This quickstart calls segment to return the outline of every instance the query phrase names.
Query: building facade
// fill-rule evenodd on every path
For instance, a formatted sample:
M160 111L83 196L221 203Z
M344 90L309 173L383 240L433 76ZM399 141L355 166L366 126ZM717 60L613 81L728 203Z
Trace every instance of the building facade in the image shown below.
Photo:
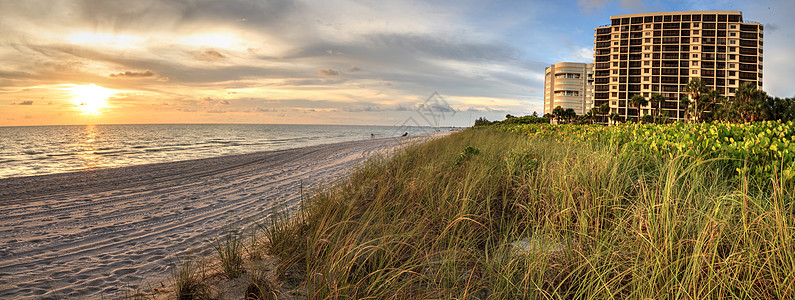
M577 115L582 115L589 111L593 104L593 99L592 95L593 87L593 63L586 63L560 62L545 68L544 110L544 114L551 114L555 107L560 106L564 109L573 109Z
M611 24L595 28L593 106L609 103L611 111L625 118L633 118L649 114L651 110L650 104L640 108L640 113L628 103L633 95L640 94L648 99L654 93L661 93L666 100L660 104L660 109L673 119L685 118L685 108L680 101L689 98L685 88L692 78L698 77L711 89L716 89L722 96L732 97L741 83L752 82L762 89L763 76L763 25L753 22L744 22L741 11L685 11L636 14L611 16Z

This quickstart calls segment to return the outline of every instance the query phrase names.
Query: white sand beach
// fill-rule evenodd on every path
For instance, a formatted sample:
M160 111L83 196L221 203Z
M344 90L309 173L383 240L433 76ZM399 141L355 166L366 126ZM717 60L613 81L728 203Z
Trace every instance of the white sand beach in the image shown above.
M168 285L170 268L178 258L213 255L209 242L231 229L238 229L265 222L272 213L298 206L302 186L305 193L318 184L327 184L344 175L366 158L378 154L385 154L401 146L445 135L450 132L437 132L416 137L376 139L206 159L0 180L0 299L49 298L117 298L123 296L125 290L146 289Z

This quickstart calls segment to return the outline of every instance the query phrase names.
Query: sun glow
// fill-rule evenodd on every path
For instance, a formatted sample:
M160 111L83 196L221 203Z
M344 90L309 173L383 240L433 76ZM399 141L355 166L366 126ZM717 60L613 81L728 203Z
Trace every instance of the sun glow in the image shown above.
M70 36L69 39L70 43L74 44L91 45L102 45L116 47L130 47L136 45L141 39L134 36L126 35L105 34L93 33L78 33Z
M72 99L72 103L86 115L97 115L101 113L101 109L107 107L107 99L111 97L117 93L117 91L92 84L90 85L79 85L69 88L73 96Z
M234 39L230 36L222 34L203 34L199 35L193 35L182 38L180 42L185 45L201 47L199 46L210 46L214 47L227 48L231 47L235 43Z

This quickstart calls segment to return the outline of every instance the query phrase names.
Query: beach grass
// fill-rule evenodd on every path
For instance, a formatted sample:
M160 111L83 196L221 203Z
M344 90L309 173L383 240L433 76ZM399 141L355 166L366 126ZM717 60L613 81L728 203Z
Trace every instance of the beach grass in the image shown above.
M795 293L795 205L793 201L794 181L783 176L748 177L748 172L733 176L737 161L712 155L652 155L609 139L580 139L576 135L528 136L488 127L470 129L419 145L409 146L388 157L374 157L332 186L317 189L303 198L298 212L276 214L246 241L242 234L232 233L215 241L219 276L239 281L240 294L250 299L313 298L398 299L411 298L510 299L521 298L570 299L592 298L709 299L724 298L791 299ZM179 299L204 298L219 287L207 287L206 267L186 260L174 273L175 291Z
M205 281L206 277L206 271L205 266L203 263L188 259L181 259L178 263L172 270L172 279L174 296L179 300L192 299L206 299L208 295L208 287Z
M285 215L276 216L264 234L268 238L267 253L279 258L278 281L290 288L304 289L308 298L483 298L494 299L517 298L658 298L748 298L771 299L791 298L795 291L795 251L792 182L774 181L772 190L759 190L745 178L725 177L726 164L719 159L679 156L671 158L651 157L608 142L588 142L570 138L530 138L489 128L474 128L407 149L388 158L372 159L339 184L315 192L292 218Z
M217 239L213 244L213 248L215 249L223 275L230 279L237 278L243 274L243 264L244 260L243 245L244 241L241 235L234 231L229 231L225 236L225 237Z

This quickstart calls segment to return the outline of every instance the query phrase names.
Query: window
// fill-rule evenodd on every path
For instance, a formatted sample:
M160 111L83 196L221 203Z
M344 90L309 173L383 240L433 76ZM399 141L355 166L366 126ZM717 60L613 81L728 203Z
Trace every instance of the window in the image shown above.
M736 51L736 47L730 47L729 50L731 52L735 52Z
M645 81L649 81L650 79L650 77L644 77L643 81L644 80ZM647 86L649 85L645 85ZM645 87L647 88L649 87Z
M613 62L613 67L618 67L618 62Z
M617 38L616 39L620 37L617 33L616 35L613 36L613 38Z
M645 89L649 89L650 87L650 85L648 84L644 84L643 88Z
M618 80L618 78L617 77L613 77L612 80L613 82L617 82Z
M736 74L736 72L734 71L729 71L729 76L735 76Z
M650 50L651 49L650 46L646 46L645 45L644 50Z
M736 29L736 25L730 25L730 29Z
M736 41L734 40L730 40L730 44L734 45L735 43L736 45Z
M733 68L736 66L733 64L729 64L729 68Z
M697 46L693 46L692 48L693 50L697 50L700 48Z
M691 64L693 66L698 66L698 61L692 61Z
M693 22L692 27L697 28L699 27L699 23L694 23Z
M651 43L651 38L645 38L644 42L647 43Z
M617 92L612 92L611 95L611 97L617 97ZM613 106L617 105L615 101L613 102L612 103Z
M644 73L649 73L650 71L650 69L648 68L644 68Z
M645 55L644 53L644 58L649 58L650 56L649 52L648 54L647 52Z
M617 86L613 86L611 87L613 90L617 90Z
M693 34L695 35L699 34L699 30L693 30Z
M645 27L646 29L650 29L651 28L651 24L646 24Z
M650 61L644 61L644 65L647 66L650 64Z
M645 36L651 36L651 32L645 32Z
M729 54L729 59L732 60L734 60L736 56L732 54L730 56Z
M618 70L612 70L612 74L618 74Z
M691 74L697 74L697 69L696 71L695 69L691 71Z
M698 54L692 54L693 59L694 58L698 58Z
M736 33L734 32L730 32L730 36L732 37L736 36Z
M699 42L699 38L695 37L697 38L692 38L692 41L695 42Z
M733 79L729 79L728 81L730 85L734 85L735 84L735 80Z
M613 42L614 47L615 46L618 46L620 44L618 43L620 42L617 41Z

